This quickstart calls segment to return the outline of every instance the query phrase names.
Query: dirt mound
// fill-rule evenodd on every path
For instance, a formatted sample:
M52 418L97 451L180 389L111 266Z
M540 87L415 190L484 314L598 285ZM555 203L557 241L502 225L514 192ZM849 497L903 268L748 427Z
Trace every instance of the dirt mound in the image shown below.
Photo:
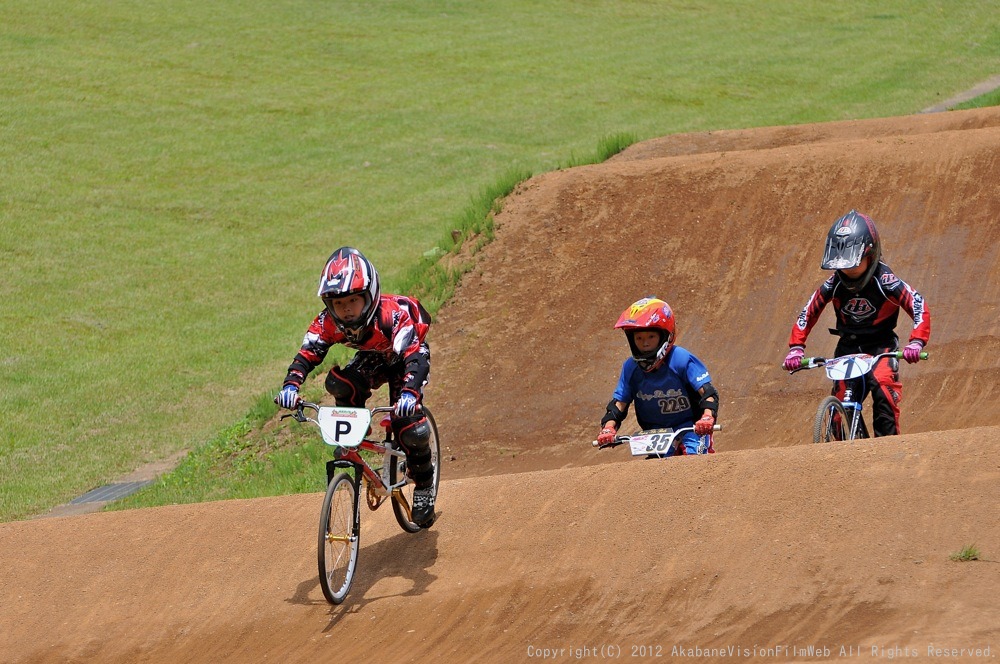
M320 494L214 503L0 525L3 661L183 662L252 661L311 662L379 655L396 661L529 662L539 650L566 649L552 661L574 661L571 649L620 648L624 660L639 646L675 661L677 650L740 648L741 660L749 649L784 649L768 661L794 661L792 648L825 647L842 660L840 648L911 648L926 658L928 647L998 647L995 595L1000 588L996 562L955 563L948 556L972 541L993 554L999 550L1000 427L964 431L976 444L958 450L924 434L870 443L757 450L648 463L640 461L444 482L439 522L416 536L400 531L388 510L363 514L361 564L352 593L340 608L327 606L318 588L313 551Z
M852 207L870 213L879 224L886 263L926 297L932 317L931 361L904 368L903 431L945 430L996 423L997 407L990 394L999 377L1000 325L996 302L1000 287L1000 198L994 193L1000 177L1000 110L990 109L947 114L674 136L638 144L608 163L535 177L511 197L498 217L497 241L487 247L475 273L467 277L433 329L434 369L429 392L442 422L443 437L461 452L453 466L463 476L599 462L608 457L582 453L580 444L593 439L627 350L621 333L611 329L623 309L634 300L653 293L669 302L678 316L678 341L705 361L722 396L721 418L727 429L716 441L720 450L791 446L808 441L814 407L829 388L820 371L789 376L780 367L795 316L826 274L819 269L824 237L832 221ZM808 352L823 355L833 351L833 313L828 310L811 334ZM899 332L905 339L910 320L901 313Z
M318 661L374 655L400 661L500 662L605 658L793 661L815 659L813 647L828 661L901 657L978 661L1000 650L994 598L1000 593L1000 430L991 391L998 379L998 255L1000 111L992 109L943 115L677 136L637 145L605 164L553 173L531 180L510 198L498 220L498 234L433 328L434 369L429 394L448 449L438 523L414 536L401 532L387 510L364 514L359 575L344 606L327 606L317 586L314 549L320 497L314 494L0 524L0 662ZM832 220L853 206L879 220L888 263L927 297L933 319L931 361L904 369L903 436L847 445L806 445L814 406L828 389L818 371L789 377L779 367L792 318L819 281L820 241ZM589 446L623 358L625 344L610 327L626 304L652 292L670 301L679 318L679 341L706 361L723 398L719 455L658 462L625 460L625 450L597 451ZM958 564L948 556L974 543L988 560ZM822 320L811 338L810 351L831 351Z

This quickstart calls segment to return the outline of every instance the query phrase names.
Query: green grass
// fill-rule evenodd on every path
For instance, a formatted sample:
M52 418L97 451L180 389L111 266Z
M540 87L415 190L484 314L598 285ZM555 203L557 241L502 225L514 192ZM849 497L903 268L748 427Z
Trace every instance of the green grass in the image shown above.
M377 263L389 291L407 289L418 277L434 303L447 298L456 273L424 265L455 229L476 243L489 240L489 215L473 208L523 175L572 165L604 137L649 138L677 132L909 114L1000 70L1000 20L990 3L897 2L705 2L701 3L554 1L380 3L146 0L97 3L8 0L0 11L0 253L5 267L0 292L0 520L24 518L111 480L143 463L217 440L268 390L276 388L316 307L313 284L325 258L338 245L355 244Z
M1000 88L983 94L949 108L949 110L962 110L994 106L1000 105Z
M117 509L177 503L201 502L226 498L244 498L323 490L324 474L313 469L321 469L327 457L322 445L310 445L301 428L285 427L262 433L261 426L278 410L267 396L261 398L247 416L218 433L216 437L192 450L175 470L162 476L153 484L113 505Z
M318 432L308 424L298 428L292 421L280 432L266 432L263 425L279 411L268 393L259 398L252 411L240 421L225 429L212 440L191 451L177 468L160 476L153 484L130 496L106 506L107 511L227 499L258 497L324 490L325 466L330 451L318 444ZM474 265L471 260L448 267L442 256L458 254L467 240L475 243L471 255L493 237L493 216L500 212L502 200L520 183L531 177L528 172L508 171L494 185L483 188L453 225L455 229L432 251L428 252L401 280L402 290L418 294L434 310L450 296L460 277ZM600 140L596 154L589 157L574 157L576 166L604 161L632 143L628 135L614 135ZM321 371L302 387L304 399L317 403L327 395L320 385ZM387 403L387 390L383 387L374 394L372 403Z
M958 552L954 553L949 556L949 559L956 562L964 562L980 560L980 553L978 549L974 544L971 544L966 546Z

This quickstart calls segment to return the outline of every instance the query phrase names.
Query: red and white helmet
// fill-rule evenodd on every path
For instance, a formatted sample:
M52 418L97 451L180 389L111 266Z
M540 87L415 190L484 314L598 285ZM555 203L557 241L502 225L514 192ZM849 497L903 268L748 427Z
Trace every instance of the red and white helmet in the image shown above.
M651 295L634 303L622 313L615 327L624 331L630 346L633 358L642 370L647 372L654 371L662 365L674 343L676 331L674 314L667 303ZM660 343L656 349L645 353L639 351L634 340L634 334L641 330L652 330L660 332Z
M380 295L379 277L372 263L359 251L350 247L343 247L336 250L327 261L320 278L318 294L323 300L329 314L338 328L349 340L360 341L364 335L365 330L371 325L377 314ZM364 306L360 317L349 324L337 317L332 304L333 300L352 295L361 295L364 299Z

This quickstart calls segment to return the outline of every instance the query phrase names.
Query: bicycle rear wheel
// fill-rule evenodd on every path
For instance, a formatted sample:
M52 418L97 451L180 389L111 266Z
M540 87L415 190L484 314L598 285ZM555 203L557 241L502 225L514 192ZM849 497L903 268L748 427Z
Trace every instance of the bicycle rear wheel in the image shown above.
M344 472L335 476L328 486L324 500L319 524L318 559L320 584L324 595L330 603L339 604L345 599L354 577L359 549L359 529L360 507L357 485L352 477Z
M413 533L417 532L423 528L412 520L411 509L415 486L411 480L402 487L392 493L392 505L394 514L398 523L405 531ZM430 430L430 446L434 471L432 487L435 501L437 497L440 478L441 462L440 446L438 432L435 421L429 409L424 406L423 411L428 421ZM402 458L394 458L390 463L390 470L389 474L390 484L394 484L406 476L406 461ZM422 527L429 527L433 521Z
M832 395L827 397L822 401L815 418L813 443L840 441L844 439L844 430L848 422L846 411L838 398ZM840 417L835 419L835 415Z

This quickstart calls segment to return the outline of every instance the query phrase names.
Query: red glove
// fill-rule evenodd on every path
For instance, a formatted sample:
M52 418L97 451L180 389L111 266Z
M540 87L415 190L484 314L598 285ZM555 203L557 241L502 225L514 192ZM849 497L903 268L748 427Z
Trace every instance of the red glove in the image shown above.
M694 424L694 431L698 436L709 435L713 432L715 421L713 416L709 415L705 415Z
M600 446L607 445L613 443L617 432L616 428L613 422L608 422L602 429L597 439Z
M788 371L792 371L801 368L801 361L804 356L804 347L800 346L792 346L783 362L783 367Z
M920 359L920 353L924 346L918 341L912 341L903 350L903 358L909 363L917 363Z

